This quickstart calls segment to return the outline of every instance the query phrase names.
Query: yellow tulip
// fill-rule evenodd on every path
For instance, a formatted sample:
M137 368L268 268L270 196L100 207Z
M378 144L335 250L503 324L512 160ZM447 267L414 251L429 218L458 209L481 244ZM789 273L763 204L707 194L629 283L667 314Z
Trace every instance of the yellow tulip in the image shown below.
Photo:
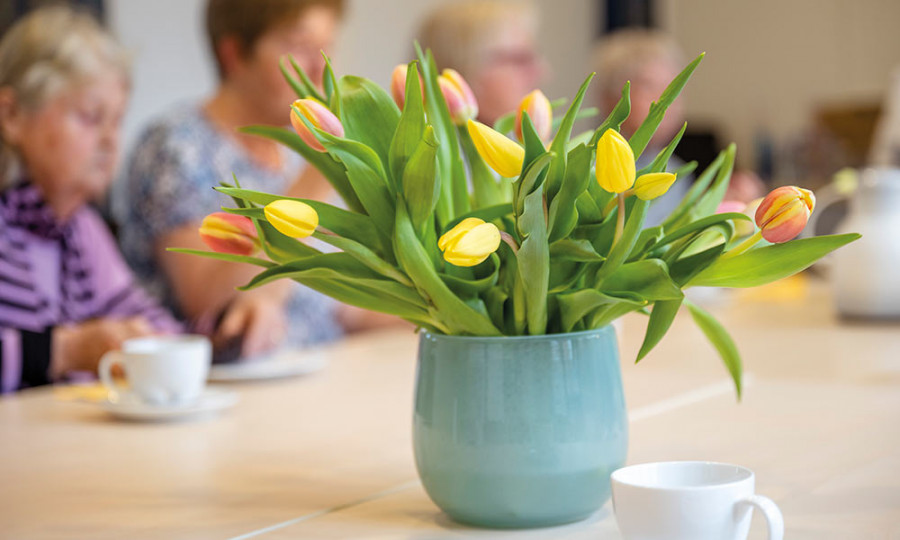
M515 177L521 172L524 158L524 148L504 135L481 123L473 120L469 120L467 126L474 145L479 154L490 167L503 177Z
M596 170L596 177L601 188L612 193L622 193L631 188L635 181L635 160L633 152L629 144L622 135L612 129L607 129L597 143Z
M439 238L438 245L439 249L443 252L443 256L446 261L456 266L469 267L477 265L485 260L498 249L501 241L501 236L497 226L477 218L466 218Z
M281 199L267 204L264 209L264 213L268 222L277 230L287 236L295 238L304 238L310 236L315 230L318 225L318 215L314 208L307 204L300 201Z
M635 195L640 199L646 201L655 199L665 194L674 183L676 179L676 175L668 172L663 172L659 173L650 173L642 175L636 179L633 190Z

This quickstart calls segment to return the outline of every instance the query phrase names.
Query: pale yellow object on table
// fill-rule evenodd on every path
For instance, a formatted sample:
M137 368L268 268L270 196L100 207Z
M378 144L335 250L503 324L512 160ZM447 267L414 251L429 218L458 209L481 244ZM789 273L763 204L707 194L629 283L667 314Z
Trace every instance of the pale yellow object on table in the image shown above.
M53 390L53 395L57 400L64 401L101 402L107 400L109 392L105 386L98 382L97 383L62 385L55 386ZM121 382L123 386L127 383Z

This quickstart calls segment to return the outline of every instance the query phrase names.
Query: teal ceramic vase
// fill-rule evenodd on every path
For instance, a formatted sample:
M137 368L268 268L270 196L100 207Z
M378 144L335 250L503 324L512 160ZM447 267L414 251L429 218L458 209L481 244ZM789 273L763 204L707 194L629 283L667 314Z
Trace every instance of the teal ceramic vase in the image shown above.
M557 335L489 338L438 335L422 332L420 340L414 413L414 448L418 472L429 497L448 515L461 523L494 528L526 528L550 526L582 520L600 508L610 497L610 473L624 464L627 450L627 420L615 333L611 325L596 330Z

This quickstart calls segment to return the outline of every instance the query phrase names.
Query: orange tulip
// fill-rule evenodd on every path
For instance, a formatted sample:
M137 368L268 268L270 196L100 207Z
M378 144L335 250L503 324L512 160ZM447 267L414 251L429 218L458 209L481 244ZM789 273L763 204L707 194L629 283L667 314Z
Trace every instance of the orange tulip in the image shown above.
M339 119L323 104L312 98L294 100L290 116L292 125L303 141L314 150L324 153L325 149L315 136L307 127L294 110L295 107L313 126L339 138L344 136L344 129Z
M814 208L815 202L815 196L811 191L793 186L785 186L777 188L768 194L760 204L755 213L755 220L764 239L772 243L783 243L795 238L804 228Z
M251 255L259 249L260 245L255 225L249 217L223 212L216 212L204 218L198 231L201 239L209 248L216 252L240 255Z

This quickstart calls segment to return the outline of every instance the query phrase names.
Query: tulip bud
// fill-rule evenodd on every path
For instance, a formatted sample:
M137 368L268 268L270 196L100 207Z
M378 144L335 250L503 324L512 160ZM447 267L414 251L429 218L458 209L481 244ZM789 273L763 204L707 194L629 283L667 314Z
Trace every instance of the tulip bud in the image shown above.
M815 196L811 191L793 186L785 186L777 188L769 193L760 204L755 213L755 220L764 239L772 243L783 243L795 238L804 228L813 210L815 203Z
M461 125L465 124L467 120L477 117L479 108L478 104L472 91L467 83L457 71L450 69L445 69L438 79L439 87L448 107L452 121L457 125Z
M636 179L634 186L634 193L639 199L647 201L655 199L665 194L674 183L676 179L676 175L668 172L662 172L658 173L650 173L642 175Z
M280 199L267 204L264 208L264 213L268 222L277 230L287 236L294 238L304 238L310 236L315 230L318 225L318 214L310 205L300 201L284 199Z
M390 86L393 99L399 108L402 110L404 106L405 98L405 87L408 70L408 64L399 64L394 69L392 73Z
M394 101L401 110L404 108L405 100L405 91L408 68L408 64L399 64L393 69L391 80L391 91ZM425 92L424 83L420 76L419 81L423 102L425 99Z
M481 123L473 120L468 120L468 131L475 147L479 154L489 166L501 176L511 178L516 176L521 172L524 159L524 149L519 145L504 135Z
M240 255L252 255L258 250L260 246L256 228L251 219L245 216L221 212L216 212L205 217L202 221L198 231L201 239L209 248L216 252Z
M552 108L550 102L544 94L539 90L534 90L523 98L518 107L515 120L515 132L517 137L520 141L524 141L522 130L522 121L523 113L527 113L534 126L536 132L542 141L546 141L550 138L552 127Z
M478 218L466 218L439 238L438 245L439 249L443 252L443 256L446 261L456 266L469 267L477 265L485 260L498 249L501 241L501 236L497 227Z
M609 193L621 193L631 188L635 181L635 160L633 152L629 144L622 135L612 129L607 129L597 142L596 161L596 177L599 185Z
M344 137L344 129L339 119L325 106L316 100L311 98L294 100L290 117L293 127L304 142L313 149L323 153L325 149L315 136L307 127L294 110L294 107L315 127L325 132L338 137Z

